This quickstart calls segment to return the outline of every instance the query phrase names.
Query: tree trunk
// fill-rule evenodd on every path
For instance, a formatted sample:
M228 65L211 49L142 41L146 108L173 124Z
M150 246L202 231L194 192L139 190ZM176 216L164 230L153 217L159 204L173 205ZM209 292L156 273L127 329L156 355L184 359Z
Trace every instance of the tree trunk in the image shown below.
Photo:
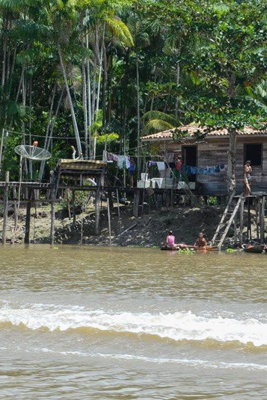
M7 15L4 19L4 25L3 42L3 52L2 69L2 76L1 83L2 87L4 86L6 77L6 67L7 49L7 33L8 23L8 19Z
M83 104L84 120L84 124L85 144L85 158L87 161L88 157L88 118L87 99L87 84L86 73L85 64L83 64L82 67L82 94Z
M92 124L92 102L91 83L91 76L90 61L91 60L87 59L86 67L87 73L87 101L89 126L89 130L88 141L87 145L89 148L89 158L91 158L91 144ZM88 50L89 48L89 37L87 33L86 40L86 46Z
M59 111L60 106L62 102L63 97L65 90L65 86L62 90L55 114L51 125L50 127L50 131L46 146L45 148L49 151L49 150L52 140L54 129L55 124ZM42 161L41 164L39 174L39 179L42 180L44 172L45 162L46 161Z
M72 100L69 86L68 82L67 75L63 60L62 52L60 48L58 48L58 50L62 72L64 79L66 89L70 107L71 111L72 118L75 135L78 153L79 155L82 154L82 149L81 144L79 131L76 118Z
M236 179L235 175L236 167L236 130L234 129L229 129L229 144L228 157L227 178L227 182L228 192L230 196L236 189Z
M137 174L139 180L140 166L140 136L141 126L140 107L140 84L139 65L139 56L137 52L136 57L136 77L137 97L137 151L138 149L137 154L138 159L137 162Z
M182 37L180 36L178 40L177 53L178 53L177 56L178 59L176 69L176 85L178 86L180 83L180 74L181 76L180 64L181 46ZM179 98L177 95L176 99L175 108L175 119L178 120L179 101Z
M104 24L102 40L100 55L99 73L98 80L97 97L96 107L96 111L97 113L99 109L100 97L101 85L101 81L103 66L103 58L104 48L105 30L105 24Z

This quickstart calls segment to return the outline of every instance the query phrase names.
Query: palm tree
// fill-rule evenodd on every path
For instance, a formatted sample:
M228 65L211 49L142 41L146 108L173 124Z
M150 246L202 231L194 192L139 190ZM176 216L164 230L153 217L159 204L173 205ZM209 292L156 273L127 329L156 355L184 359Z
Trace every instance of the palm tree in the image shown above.
M145 113L142 118L143 118L145 124L144 126L143 133L146 134L154 133L167 130L172 129L178 126L179 126L179 121L172 116L160 111L150 111L146 113Z

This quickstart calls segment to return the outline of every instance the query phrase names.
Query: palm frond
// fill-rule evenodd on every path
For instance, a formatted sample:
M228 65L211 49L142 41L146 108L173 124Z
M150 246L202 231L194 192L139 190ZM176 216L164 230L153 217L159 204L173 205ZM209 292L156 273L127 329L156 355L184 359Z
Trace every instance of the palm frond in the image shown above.
M159 132L171 129L175 128L174 127L173 125L167 122L160 119L153 119L149 121L148 121L144 127L144 133L148 134L154 132Z
M150 111L146 113L145 113L142 118L145 120L151 120L155 119L156 120L160 120L168 123L175 127L176 126L178 125L178 121L172 116L160 111Z
M105 20L107 25L107 29L110 30L113 35L120 39L123 44L129 47L133 47L134 43L132 35L129 29L125 23L115 16L109 16L105 18Z

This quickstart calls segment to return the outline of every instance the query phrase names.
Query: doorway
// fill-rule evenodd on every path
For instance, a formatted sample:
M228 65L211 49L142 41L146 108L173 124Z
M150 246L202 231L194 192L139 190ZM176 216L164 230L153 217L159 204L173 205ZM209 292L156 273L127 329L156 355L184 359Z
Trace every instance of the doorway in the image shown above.
M182 161L184 165L186 165L196 167L197 165L197 146L183 146L182 151Z
M188 166L195 167L197 166L197 146L183 146L182 149L182 162L183 164ZM196 175L194 174L195 175L188 174L187 177L188 181L193 182L197 181L196 180Z

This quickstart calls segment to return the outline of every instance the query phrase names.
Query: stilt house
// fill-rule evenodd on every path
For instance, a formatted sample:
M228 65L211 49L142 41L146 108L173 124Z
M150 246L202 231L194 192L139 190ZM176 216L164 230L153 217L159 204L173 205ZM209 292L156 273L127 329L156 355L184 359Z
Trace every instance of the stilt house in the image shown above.
M190 125L184 126L142 137L143 144L147 143L151 145L157 144L159 154L165 154L168 162L175 162L176 158L180 156L184 166L188 166L193 173L188 173L188 180L196 182L196 190L199 194L208 195L227 195L227 169L229 145L229 133L227 129L221 129L209 131L204 127L201 127L195 124ZM237 133L236 172L237 194L242 192L244 188L243 178L244 174L244 165L246 160L250 160L253 169L252 178L252 193L267 192L267 130L257 130L251 127L246 127Z

